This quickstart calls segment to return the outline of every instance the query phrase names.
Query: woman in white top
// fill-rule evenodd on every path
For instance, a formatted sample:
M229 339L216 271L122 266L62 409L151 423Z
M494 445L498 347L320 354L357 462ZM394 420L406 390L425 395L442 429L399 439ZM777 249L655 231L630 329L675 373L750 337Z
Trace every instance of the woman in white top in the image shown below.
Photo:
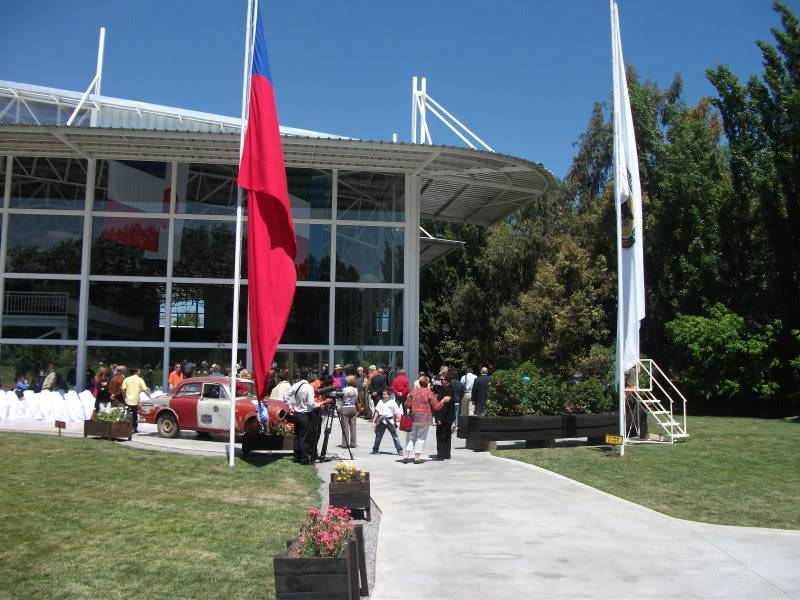
M400 441L397 426L397 422L402 412L388 389L384 389L382 393L382 397L376 405L375 410L373 414L372 425L376 435L372 450L372 454L378 454L380 446L384 433L388 430L392 438L396 451L398 455L403 455L403 447Z
M358 395L358 391L356 387L356 379L354 375L348 375L345 379L346 386L342 390L343 395L337 402L337 406L342 432L342 442L341 447L346 448L348 447L353 448L357 447L356 442L357 412L356 406Z
M286 391L290 389L291 385L288 380L288 372L285 370L283 370L278 374L279 382L272 390L270 394L270 399L283 400Z

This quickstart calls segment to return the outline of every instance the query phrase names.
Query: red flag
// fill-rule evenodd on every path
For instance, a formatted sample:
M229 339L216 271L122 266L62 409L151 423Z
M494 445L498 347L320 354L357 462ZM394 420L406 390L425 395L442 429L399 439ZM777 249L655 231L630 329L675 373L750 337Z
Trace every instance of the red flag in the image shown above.
M295 259L296 253L296 241L287 185L285 167L271 75L262 25L257 19L251 76L249 116L238 179L239 185L248 191L248 294L253 371L259 398L268 395L268 375L277 345L283 333L292 304L296 283Z

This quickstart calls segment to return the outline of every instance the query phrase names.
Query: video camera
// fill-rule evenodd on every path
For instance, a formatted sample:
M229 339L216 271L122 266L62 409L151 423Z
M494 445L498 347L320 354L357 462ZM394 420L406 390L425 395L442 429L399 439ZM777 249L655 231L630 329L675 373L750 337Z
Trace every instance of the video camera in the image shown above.
M335 386L329 386L325 387L322 387L316 390L316 394L328 398L334 399L338 399L343 397L343 391Z

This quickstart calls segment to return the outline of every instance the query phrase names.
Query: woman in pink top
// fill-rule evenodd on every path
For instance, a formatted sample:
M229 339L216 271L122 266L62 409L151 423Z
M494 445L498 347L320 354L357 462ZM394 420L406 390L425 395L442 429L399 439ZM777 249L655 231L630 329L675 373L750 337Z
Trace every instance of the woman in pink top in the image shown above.
M429 382L428 378L423 376L419 380L420 387L411 391L405 403L407 409L412 417L412 429L407 434L403 462L407 463L413 451L415 464L421 463L420 457L423 451L432 419L432 412L441 410L444 405L450 401L450 396L445 396L441 401L437 401L435 394L428 386Z

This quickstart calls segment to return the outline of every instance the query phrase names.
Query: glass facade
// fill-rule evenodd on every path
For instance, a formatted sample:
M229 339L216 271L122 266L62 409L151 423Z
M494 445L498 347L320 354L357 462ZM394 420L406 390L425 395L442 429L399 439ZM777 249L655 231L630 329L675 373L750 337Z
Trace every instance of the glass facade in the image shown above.
M230 361L237 189L235 165L20 157L0 163L0 183L11 177L0 215L0 285L2 301L0 328L0 367L5 385L20 371L32 377L51 360L63 371L63 382L73 386L101 366L116 363L142 367L153 386L163 385L172 363L185 361L201 372L215 362L223 366ZM293 307L274 361L297 375L335 363L400 365L403 357L406 223L405 174L287 168L287 179L297 238L297 285ZM239 341L240 362L248 366L246 225L243 240Z

